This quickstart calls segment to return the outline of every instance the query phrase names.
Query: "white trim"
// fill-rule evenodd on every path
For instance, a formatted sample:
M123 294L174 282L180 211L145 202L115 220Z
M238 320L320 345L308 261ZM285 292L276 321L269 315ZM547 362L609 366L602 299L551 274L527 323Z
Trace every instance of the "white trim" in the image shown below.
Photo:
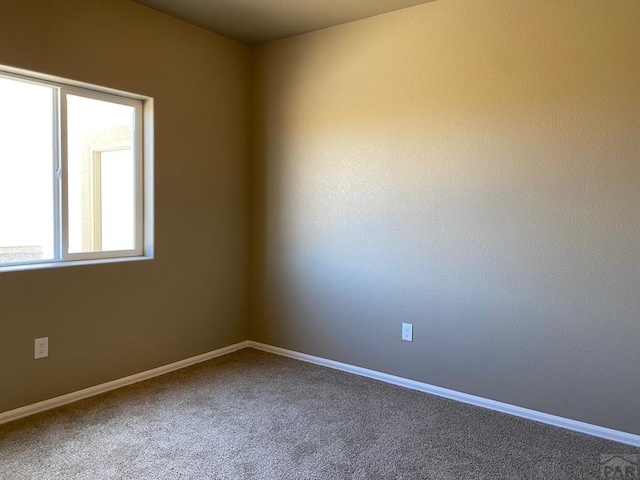
M122 258L135 257L153 258L153 235L150 231L153 227L153 218L147 219L146 215L153 215L153 179L146 180L146 175L152 177L153 161L153 136L152 99L149 97L22 69L0 65L0 77L12 80L52 88L54 96L52 127L54 135L53 144L55 168L54 175L54 207L53 212L54 254L55 258L20 262L8 262L0 264L0 272L28 269L46 268L54 265L75 262L104 259L115 262ZM68 95L103 101L131 107L134 111L132 150L134 154L135 168L135 223L134 227L135 244L133 249L118 251L77 252L69 253L69 194L67 102Z
M62 214L59 207L62 205L62 174L63 168L62 161L63 155L62 151L63 145L60 134L62 130L62 112L60 102L60 88L52 88L53 114L52 122L53 130L51 133L52 137L54 164L54 170L52 179L54 196L53 201L54 243L54 256L57 262L58 253L62 250L62 222L63 224Z
M2 76L36 84L45 84L56 88L65 87L73 87L79 89L88 89L108 95L119 97L126 97L145 102L149 97L142 95L84 82L25 69L17 68L6 65L0 65L0 76Z
M62 232L62 249L59 253L61 262L97 259L110 259L124 257L138 257L143 255L144 251L143 226L144 221L143 216L144 187L143 172L143 132L142 117L144 104L142 100L128 97L118 96L94 90L70 86L59 87L60 95L61 125L60 134L62 147L62 190L63 194L61 208L63 217ZM131 149L134 163L134 245L132 249L122 250L99 250L76 252L71 253L69 249L70 239L69 229L70 225L69 214L70 203L69 196L69 173L68 136L68 96L112 103L130 107L134 111L132 144L125 146ZM122 148L121 144L116 148Z
M68 128L67 105L67 96L62 87L58 87L59 124L56 126L60 129L56 132L60 146L59 150L60 158L59 164L60 170L60 202L56 207L58 214L62 221L59 226L60 250L56 252L56 260L60 262L69 261L65 257L65 252L68 252L69 246L69 199L68 188L69 184L68 163Z
M248 342L245 341L186 359L129 376L74 392L12 410L0 413L0 424L6 423L15 420L51 409L113 390L162 375L202 362L248 347Z
M252 341L248 341L248 346L263 351L323 366L415 390L504 413L601 438L640 447L640 435L633 434L570 419L480 397L424 383L356 366L281 348Z
M49 268L68 267L87 265L93 265L123 262L128 262L144 260L152 260L153 256L142 255L144 256L115 257L111 258L95 259L81 260L65 261L54 259L48 260L43 263L39 260L35 262L16 264L0 265L0 273L12 271L33 270Z
M116 389L155 377L246 348L251 348L319 365L442 397L539 422L577 432L633 446L640 447L640 435L615 430L492 400L364 368L252 341L246 341L133 375L98 385L6 412L0 413L0 424L5 423Z
M142 186L143 197L141 202L143 223L142 228L142 244L144 255L153 258L154 254L154 127L154 102L152 98L148 98L143 102L142 117L142 142L141 146L142 152L141 160L143 185Z

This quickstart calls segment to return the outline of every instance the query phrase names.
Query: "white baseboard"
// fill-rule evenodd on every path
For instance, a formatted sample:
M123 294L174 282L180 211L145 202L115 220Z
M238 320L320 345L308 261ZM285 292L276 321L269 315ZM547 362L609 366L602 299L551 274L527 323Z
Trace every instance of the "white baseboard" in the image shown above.
M615 430L516 406L396 376L348 364L251 341L246 341L143 372L26 406L0 413L0 424L15 420L135 383L146 380L236 351L248 347L283 356L343 371L365 377L481 407L536 421L542 423L630 445L640 447L640 435Z
M135 383L146 380L205 361L248 347L248 341L244 341L239 343L176 362L105 383L43 401L1 413L0 414L0 424L15 420L74 402Z
M640 435L615 430L533 410L447 389L368 369L264 344L252 341L248 341L248 346L263 351L343 371L430 394L524 418L546 424L634 446L640 447Z

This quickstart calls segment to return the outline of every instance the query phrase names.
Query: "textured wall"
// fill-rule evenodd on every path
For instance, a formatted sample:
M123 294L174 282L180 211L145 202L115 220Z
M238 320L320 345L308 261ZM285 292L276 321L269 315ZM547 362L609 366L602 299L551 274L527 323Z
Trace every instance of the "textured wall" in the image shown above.
M62 2L24 0L3 2L0 17L0 63L155 97L155 259L150 261L0 273L0 412L196 355L247 339L249 110L250 54L248 48L126 0L66 0ZM49 336L50 358L33 361L33 339Z
M257 48L254 85L253 268L252 339L562 416L640 434L640 265L640 3L635 0L440 1ZM414 323L414 343L400 342L401 322Z

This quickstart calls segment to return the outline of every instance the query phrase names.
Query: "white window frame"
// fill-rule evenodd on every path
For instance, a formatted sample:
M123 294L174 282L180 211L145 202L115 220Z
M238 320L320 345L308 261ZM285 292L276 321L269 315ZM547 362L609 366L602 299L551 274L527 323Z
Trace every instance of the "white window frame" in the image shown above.
M53 169L55 178L52 178L54 199L53 221L54 225L54 259L48 259L0 263L0 272L25 268L42 268L56 266L153 258L153 175L152 166L153 136L153 98L133 94L36 73L0 66L0 77L50 87L53 93ZM69 253L68 168L67 124L67 94L97 100L101 100L133 107L135 112L132 150L135 164L135 207L134 248L130 250Z

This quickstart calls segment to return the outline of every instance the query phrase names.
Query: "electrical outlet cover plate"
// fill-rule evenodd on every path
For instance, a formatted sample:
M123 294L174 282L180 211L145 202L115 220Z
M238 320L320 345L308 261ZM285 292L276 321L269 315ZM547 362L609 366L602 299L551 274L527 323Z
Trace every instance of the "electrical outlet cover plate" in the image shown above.
M44 358L48 356L48 337L41 338L35 339L35 353L34 358L37 359Z
M402 340L405 341L412 342L413 340L413 324L403 323L402 326Z

